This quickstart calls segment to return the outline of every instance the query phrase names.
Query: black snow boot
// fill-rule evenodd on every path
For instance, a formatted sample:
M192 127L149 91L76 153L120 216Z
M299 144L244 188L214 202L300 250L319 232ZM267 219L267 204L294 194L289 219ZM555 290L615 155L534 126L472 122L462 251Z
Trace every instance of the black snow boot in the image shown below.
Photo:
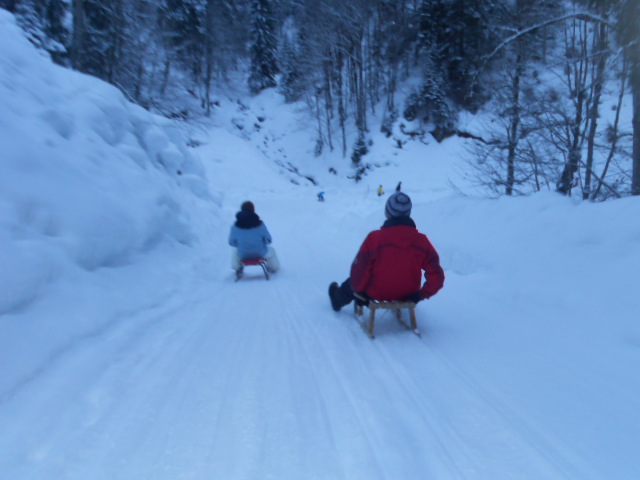
M337 312L341 310L341 308L349 304L354 298L353 293L349 280L346 280L340 287L337 282L332 282L329 287L329 295L331 302L333 310Z
M332 282L329 287L329 295L331 303L333 310L337 312L341 310L342 305L338 302L337 297L339 287L337 282Z

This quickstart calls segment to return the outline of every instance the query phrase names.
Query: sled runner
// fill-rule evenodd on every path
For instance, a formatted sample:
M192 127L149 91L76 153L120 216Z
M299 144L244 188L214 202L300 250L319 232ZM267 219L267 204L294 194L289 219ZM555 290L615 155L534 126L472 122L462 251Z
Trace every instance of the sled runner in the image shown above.
M412 331L415 335L420 336L421 334L417 327L415 308L415 303L408 301L380 301L372 299L368 300L355 294L356 298L362 302L355 301L354 304L356 318L366 331L371 340L375 338L374 332L375 316L377 310L391 310L394 314L397 320L406 328ZM360 320L364 313L364 306L362 303L367 301L370 312L367 326ZM402 310L405 309L409 310L410 324L405 323L402 318Z
M245 266L260 266L262 269L265 276L266 280L269 280L270 276L269 271L267 267L267 258L259 258L257 259L242 259L241 261L243 268L236 271L236 281L240 280L243 275L243 271Z

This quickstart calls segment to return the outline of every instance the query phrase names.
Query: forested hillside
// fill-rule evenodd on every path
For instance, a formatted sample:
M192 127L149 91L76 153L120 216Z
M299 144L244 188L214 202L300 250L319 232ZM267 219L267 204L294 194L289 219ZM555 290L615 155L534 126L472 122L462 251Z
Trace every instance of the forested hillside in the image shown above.
M456 134L473 139L468 174L491 195L520 195L548 189L594 201L640 193L640 28L640 2L633 0L569 0L562 2L531 0L351 0L74 0L0 0L0 6L14 12L32 42L50 53L54 61L105 80L121 89L132 101L169 117L190 118L213 114L223 85L240 77L251 95L274 87L290 102L304 102L317 120L316 154L337 150L362 171L372 128L383 128L398 144L430 134L439 141ZM471 132L461 128L457 118L464 112L486 115L486 128ZM397 93L401 85L411 90L399 103ZM382 115L383 121L372 125L371 114Z

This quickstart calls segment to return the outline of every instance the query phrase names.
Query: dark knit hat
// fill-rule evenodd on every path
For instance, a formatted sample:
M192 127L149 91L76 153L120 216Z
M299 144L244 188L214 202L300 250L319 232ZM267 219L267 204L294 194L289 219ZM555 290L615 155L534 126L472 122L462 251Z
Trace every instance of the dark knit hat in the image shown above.
M408 195L402 192L396 192L387 199L385 210L386 215L390 218L399 217L409 217L411 213L412 205L411 200Z
M250 212L255 212L255 208L253 203L250 201L245 201L241 206L241 211Z

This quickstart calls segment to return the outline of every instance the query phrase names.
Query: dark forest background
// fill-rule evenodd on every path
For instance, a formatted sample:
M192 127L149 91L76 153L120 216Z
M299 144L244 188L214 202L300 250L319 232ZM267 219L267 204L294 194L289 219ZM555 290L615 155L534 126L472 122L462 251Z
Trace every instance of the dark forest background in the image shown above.
M0 0L0 6L14 13L30 40L60 64L100 78L118 87L131 101L170 117L185 118L211 114L217 88L242 74L251 95L275 87L288 102L308 102L319 122L316 152L337 148L357 166L364 159L372 114L383 115L382 130L390 136L397 121L411 126L408 137L430 135L439 141L456 134L473 139L468 172L491 193L513 195L552 189L564 194L578 193L585 199L596 200L640 194L640 2L636 0L392 0L37 0ZM483 112L493 119L481 135L459 130L457 119L462 112ZM398 86L410 81L416 87L398 103ZM631 104L632 122L625 122L621 113L624 103ZM354 127L356 134L349 149L348 126Z

